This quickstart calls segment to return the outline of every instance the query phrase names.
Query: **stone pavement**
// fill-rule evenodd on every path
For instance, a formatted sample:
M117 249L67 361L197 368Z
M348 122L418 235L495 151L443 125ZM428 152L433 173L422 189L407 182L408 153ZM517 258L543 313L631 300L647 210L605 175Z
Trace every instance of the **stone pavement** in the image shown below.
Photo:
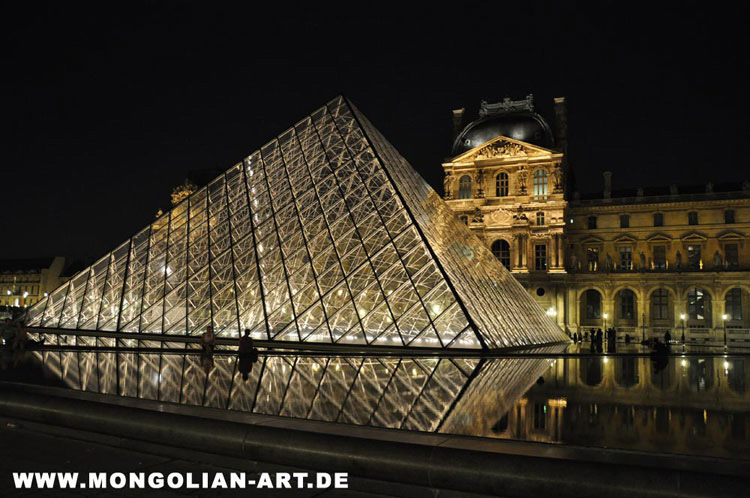
M109 497L133 497L140 496L174 498L197 497L276 497L289 498L336 497L371 498L390 496L424 498L478 498L480 495L428 488L390 482L349 477L349 489L310 490L256 489L235 490L227 489L127 489L123 490L105 489L75 489L71 490L15 489L11 472L109 472L159 472L166 475L172 472L192 472L195 477L206 471L210 475L219 472L246 472L249 478L256 478L259 472L314 472L308 470L255 462L217 455L161 446L140 442L3 418L0 423L0 498L66 497L71 498Z

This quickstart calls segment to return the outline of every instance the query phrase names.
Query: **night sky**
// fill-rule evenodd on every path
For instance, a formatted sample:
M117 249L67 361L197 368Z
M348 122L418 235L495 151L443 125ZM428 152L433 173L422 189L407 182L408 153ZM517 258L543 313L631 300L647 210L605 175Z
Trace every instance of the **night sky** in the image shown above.
M310 2L297 7L287 2L272 2L278 9L244 3L243 10L186 2L102 2L83 7L66 1L49 4L24 2L26 10L4 11L3 116L5 125L2 174L3 229L0 259L60 255L91 258L101 256L153 220L156 209L168 204L169 193L195 168L228 168L337 94L345 93L434 187L442 189L441 161L450 154L452 108L466 107L469 118L476 117L479 101L535 94L538 110L552 122L552 97L568 98L570 158L581 193L601 189L601 171L611 169L615 188L750 179L747 162L739 156L747 141L747 41L744 8L681 3L657 12L652 4L614 3L596 7L520 2L442 8L436 1L418 8L401 4L350 2L338 10Z

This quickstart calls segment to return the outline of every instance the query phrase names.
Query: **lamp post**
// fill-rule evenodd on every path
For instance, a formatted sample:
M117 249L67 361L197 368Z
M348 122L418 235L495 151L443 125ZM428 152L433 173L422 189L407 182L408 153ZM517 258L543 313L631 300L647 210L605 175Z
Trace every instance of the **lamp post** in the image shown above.
M685 342L685 320L686 316L684 313L680 315L682 330L681 341L684 346Z
M646 321L646 316L645 312L643 313L642 314L642 342L645 343L646 341L646 336L645 332L646 328L645 319Z
M726 352L727 346L726 325L726 322L728 318L729 318L727 314L723 314L722 316L723 324L723 338L724 348Z
M607 313L603 313L603 327L606 332L606 326L608 315Z

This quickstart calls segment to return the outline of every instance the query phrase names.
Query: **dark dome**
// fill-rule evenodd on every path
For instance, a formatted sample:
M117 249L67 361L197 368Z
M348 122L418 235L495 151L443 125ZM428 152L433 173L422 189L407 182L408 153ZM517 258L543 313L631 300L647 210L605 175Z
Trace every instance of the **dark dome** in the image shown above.
M539 114L529 111L524 112L504 113L493 114L479 119L468 124L458 136L454 142L452 150L453 156L461 154L501 135L518 140L547 148L554 147L554 138L550 127L547 123Z

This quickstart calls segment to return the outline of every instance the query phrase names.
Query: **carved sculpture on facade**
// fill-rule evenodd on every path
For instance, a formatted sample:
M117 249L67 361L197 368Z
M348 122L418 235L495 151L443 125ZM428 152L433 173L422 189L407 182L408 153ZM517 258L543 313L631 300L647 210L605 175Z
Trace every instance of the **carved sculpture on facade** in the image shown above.
M517 179L518 195L526 195L527 189L526 184L527 182L528 172L525 165L521 165L517 174Z
M713 264L715 268L721 268L722 266L722 257L719 251L717 249L714 253L713 258Z
M487 226L507 226L511 224L514 217L510 211L499 207L486 216Z
M676 253L676 266L678 269L681 268L682 264L682 255L680 251L678 250Z
M607 271L612 271L613 269L613 259L611 255L612 254L607 253L606 256L606 267Z
M562 170L560 164L556 164L551 173L552 179L553 189L553 193L563 193L562 178Z
M642 250L639 254L640 262L640 268L645 270L647 268L646 264L646 256L644 252Z
M527 155L527 152L522 145L507 141L499 140L484 147L477 152L474 159L476 160L489 159L505 156L514 156Z
M483 223L483 216L481 211L479 207L476 207L472 215L471 223Z
M475 180L477 187L477 198L484 198L484 192L483 188L484 178L484 173L482 169L478 169L476 175Z
M450 173L451 172L447 172L445 177L444 180L444 197L447 201L448 200L452 199L451 190L452 177Z
M523 210L523 206L519 203L516 214L513 215L513 220L523 220L528 221L527 215L525 214Z

